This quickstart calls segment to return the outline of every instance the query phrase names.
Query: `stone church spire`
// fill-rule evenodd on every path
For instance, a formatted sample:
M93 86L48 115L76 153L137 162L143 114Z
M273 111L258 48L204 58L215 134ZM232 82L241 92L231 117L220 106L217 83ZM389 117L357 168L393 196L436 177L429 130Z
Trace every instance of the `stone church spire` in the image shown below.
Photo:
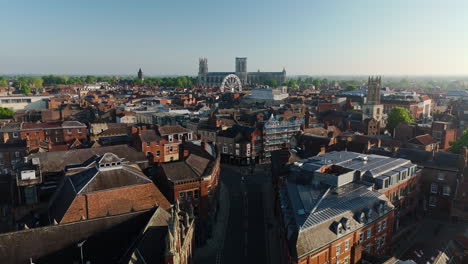
M144 81L144 74L141 69L142 68L140 68L137 75L138 75L138 79L142 81Z

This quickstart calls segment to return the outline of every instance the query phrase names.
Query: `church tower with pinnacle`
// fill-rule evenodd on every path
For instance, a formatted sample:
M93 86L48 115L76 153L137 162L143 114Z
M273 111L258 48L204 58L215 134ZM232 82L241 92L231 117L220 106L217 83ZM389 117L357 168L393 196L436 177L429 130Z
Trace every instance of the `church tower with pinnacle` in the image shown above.
M144 81L144 74L141 69L142 68L140 68L137 75L138 75L138 79L142 81Z
M382 85L380 76L376 77L371 76L368 78L367 93L367 99L362 108L363 114L362 116L363 120L367 119L372 118L380 122L382 120L383 110L383 106L380 102L380 93Z

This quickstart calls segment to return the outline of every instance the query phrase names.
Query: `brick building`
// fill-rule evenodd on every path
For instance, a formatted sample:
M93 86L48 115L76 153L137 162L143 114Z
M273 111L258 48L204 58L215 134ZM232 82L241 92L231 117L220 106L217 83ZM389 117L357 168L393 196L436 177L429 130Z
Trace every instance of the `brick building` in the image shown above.
M439 141L439 149L443 150L447 150L450 146L449 142L456 141L458 137L458 131L455 126L451 123L447 122L435 121L432 124L432 136L438 143Z
M180 147L181 158L177 161L167 163L163 163L157 168L156 173L153 177L158 186L171 203L178 201L183 209L193 205L195 215L206 218L215 200L215 195L219 181L220 165L220 158L215 149L215 147L207 143L195 141L193 142L184 142Z
M151 162L160 163L180 160L179 159L180 154L179 151L179 146L182 142L193 140L193 135L191 131L175 124L174 126L159 126L155 129L148 129L145 127L133 128L133 132L135 136L134 144L137 149L145 154Z
M234 127L219 131L217 135L216 142L221 158L221 162L243 165L248 165L258 163L262 147L261 140L262 131L256 127L237 125L232 126Z
M404 123L400 124L395 128L394 137L398 140L400 140L405 143L414 138L418 136L428 134L437 142L439 150L447 150L450 146L450 142L457 140L458 136L458 131L454 125L454 124L450 122L434 121L432 125L416 124L408 124Z
M366 255L374 255L378 256L388 254L390 250L394 219L394 207L385 195L372 189L371 185L357 182L353 182L357 171L334 165L316 166L300 160L296 165L292 165L286 181L280 188L280 204L282 219L282 240L284 248L288 254L288 263L314 263L318 264L331 263L358 263Z
M23 139L23 141L8 142L4 143L0 143L0 175L4 174L6 175L10 173L14 168L15 164L19 163L27 154L27 148L26 143Z
M284 233L289 249L290 263L356 263L361 259L361 255L384 255L390 252L392 234L400 229L400 223L412 216L418 204L419 182L421 173L417 166L408 160L341 151L327 153L320 156L290 162L289 171L280 182L286 182L280 188L279 206L284 222ZM370 214L372 221L361 221L361 217ZM381 212L380 204L389 210ZM347 223L351 223L351 229L345 228ZM278 168L274 170L285 171ZM343 247L348 250L343 251Z
M8 123L0 129L0 133L3 139L14 140L26 140L29 151L40 148L41 141L57 145L62 144L70 144L77 140L83 142L87 142L87 126L81 122L75 121L63 121L65 122L45 123Z
M70 165L66 167L66 176L52 199L49 211L50 222L65 223L74 222L86 219L92 219L107 216L124 214L130 212L146 210L156 207L161 207L166 210L170 208L170 204L167 200L151 180L144 175L139 167L135 164L128 163L114 154L110 153L105 153L104 155L93 157L81 164L77 165Z
M412 148L418 149L426 151L438 151L439 144L436 142L432 136L428 134L423 134L425 135L421 135L414 137L415 138L409 140L406 145L407 147Z

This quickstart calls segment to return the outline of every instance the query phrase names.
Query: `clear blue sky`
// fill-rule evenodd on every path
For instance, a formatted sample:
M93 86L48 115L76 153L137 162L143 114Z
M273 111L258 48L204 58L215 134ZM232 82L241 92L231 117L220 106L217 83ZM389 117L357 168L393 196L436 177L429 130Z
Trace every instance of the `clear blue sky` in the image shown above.
M468 0L392 0L388 1L362 0L249 0L226 1L222 0L79 0L0 0L0 74L22 73L37 74L135 74L140 66L147 75L185 74L194 75L198 72L198 57L208 57L209 71L233 71L235 56L248 56L248 70L281 71L284 66L289 74L301 74L319 75L362 74L407 75L436 74L468 74Z

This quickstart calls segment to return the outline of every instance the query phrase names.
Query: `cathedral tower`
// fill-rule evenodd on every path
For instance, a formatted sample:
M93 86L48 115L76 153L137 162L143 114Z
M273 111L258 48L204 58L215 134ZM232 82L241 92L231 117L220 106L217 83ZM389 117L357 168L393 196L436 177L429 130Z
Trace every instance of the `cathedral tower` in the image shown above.
M199 65L198 80L198 84L201 85L207 82L208 65L207 58L200 58L199 61Z
M247 84L247 59L246 57L240 58L242 57L236 57L235 63L236 62L235 72L241 81L243 85L246 84Z

